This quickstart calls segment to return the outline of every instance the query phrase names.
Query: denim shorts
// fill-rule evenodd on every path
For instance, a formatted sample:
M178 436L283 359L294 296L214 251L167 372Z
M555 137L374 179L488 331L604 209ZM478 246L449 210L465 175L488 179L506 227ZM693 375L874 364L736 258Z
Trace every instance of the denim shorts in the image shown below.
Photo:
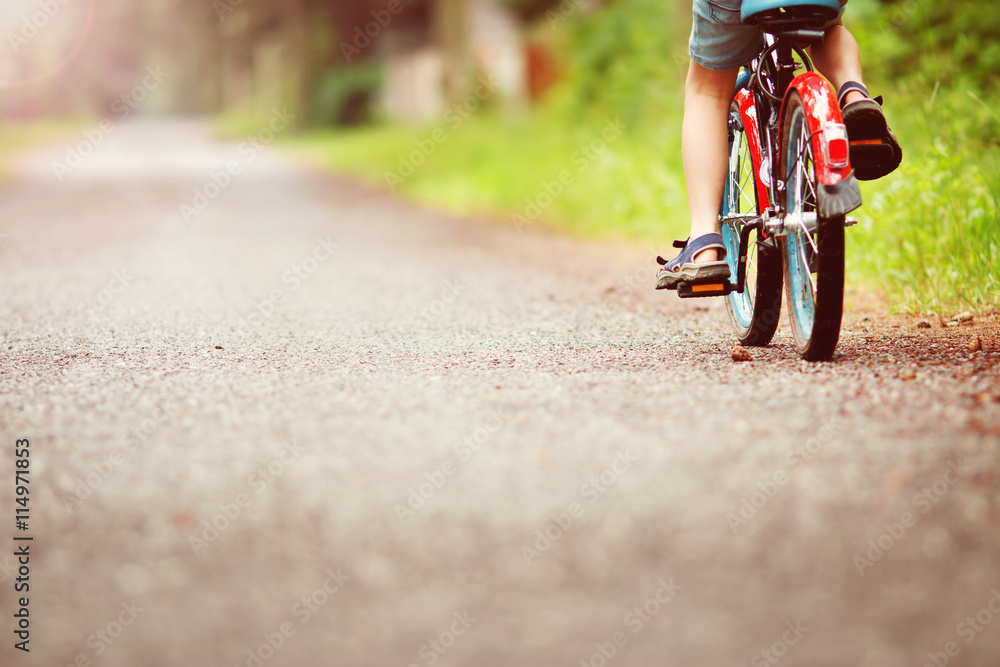
M744 25L741 20L741 0L693 0L693 15L692 30L689 42L689 52L692 60L705 68L715 71L725 71L734 70L750 61L764 45L764 39L759 27L755 25ZM840 0L842 14L847 0Z

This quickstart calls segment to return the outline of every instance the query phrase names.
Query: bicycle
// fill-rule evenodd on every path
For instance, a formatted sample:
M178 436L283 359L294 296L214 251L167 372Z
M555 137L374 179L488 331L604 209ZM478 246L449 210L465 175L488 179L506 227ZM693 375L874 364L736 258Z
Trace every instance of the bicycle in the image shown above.
M824 37L823 26L840 15L839 0L743 0L741 18L744 23L757 25L765 34L765 46L739 74L728 120L730 159L719 219L731 275L736 281L676 285L681 298L725 296L728 316L741 344L760 347L769 344L777 329L784 285L795 349L808 361L830 360L839 340L843 308L845 227L856 222L845 215L861 206L860 188L850 164L850 144L833 87L815 71L806 48Z

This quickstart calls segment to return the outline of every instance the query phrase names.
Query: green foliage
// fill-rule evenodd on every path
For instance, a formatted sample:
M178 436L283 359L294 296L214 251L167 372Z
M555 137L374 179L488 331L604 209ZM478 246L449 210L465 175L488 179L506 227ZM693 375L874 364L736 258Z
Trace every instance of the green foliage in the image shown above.
M317 130L292 136L284 143L306 160L316 166L349 171L355 176L374 185L385 185L384 172L395 167L401 152L416 139L413 128L389 125L355 127L349 131L338 129Z
M677 106L681 98L680 82L687 70L688 62L686 37L690 27L690 11L679 10L677 3L664 0L621 0L594 14L572 17L576 22L570 26L567 79L562 100L564 115L579 118L580 112L599 117L610 115L621 116L631 123L655 123Z
M862 224L849 231L849 274L885 291L901 309L918 310L1000 306L1000 180L996 174L1000 163L1000 97L996 93L997 64L993 60L1000 23L1000 8L985 2L941 4L915 0L882 4L852 0L846 20L862 47L869 88L886 96L886 113L904 149L904 163L894 175L864 186L865 205L858 216Z
M80 118L48 119L39 119L28 121L17 121L0 124L0 181L6 180L10 172L9 161L22 151L38 146L69 140L77 133L82 131L93 123L93 119L81 117Z
M310 119L313 124L322 126L337 125L355 125L374 120L374 101L383 82L383 67L379 62L368 61L352 67L336 68L328 70L318 77L318 85L311 99Z
M944 310L960 305L976 307L1000 303L1000 163L995 151L984 157L967 147L951 149L941 140L936 147L902 167L891 183L877 188L862 210L858 227L850 230L851 245L848 255L856 265L897 299L898 306L911 310Z
M874 9L864 10L871 18L859 32L864 50L870 62L877 62L886 74L894 78L916 75L931 81L963 81L980 89L996 85L1000 76L1000 5L990 0L977 0L958 2L934 2L930 0L894 0ZM855 2L851 2L848 12L853 11Z
M561 117L546 112L521 121L508 121L497 115L481 116L454 129L447 127L404 128L389 126L304 135L294 140L293 148L314 163L356 173L375 185L387 186L386 174L399 174L401 161L410 162L418 143L426 146L435 129L444 129L446 137L422 163L397 188L415 199L463 213L484 213L514 226L553 226L582 235L618 235L622 237L652 239L663 233L665 220L678 235L685 224L683 186L676 176L680 171L679 137L671 128L679 119L679 110L674 110L669 123L657 128L625 126L619 137L604 130L618 122L610 117L593 124L566 124Z

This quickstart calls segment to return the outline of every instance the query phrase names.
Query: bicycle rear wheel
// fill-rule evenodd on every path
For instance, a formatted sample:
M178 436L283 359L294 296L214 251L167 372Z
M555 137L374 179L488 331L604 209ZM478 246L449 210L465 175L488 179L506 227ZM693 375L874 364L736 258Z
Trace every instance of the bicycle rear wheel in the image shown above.
M744 292L733 292L726 296L726 305L732 326L741 344L749 346L765 346L771 341L777 328L780 314L782 270L778 249L759 246L757 231L750 231ZM735 99L730 109L729 124L729 139L730 153L728 170L720 212L722 218L721 231L733 280L737 277L737 267L740 254L740 238L745 222L732 216L759 213L759 204L757 198L757 176L751 154L751 149Z
M844 215L826 218L817 215L816 174L811 137L801 96L795 91L791 91L786 101L782 127L782 164L780 173L784 175L787 185L785 232L780 243L789 318L796 349L808 361L823 361L831 358L838 342L843 312L845 219Z

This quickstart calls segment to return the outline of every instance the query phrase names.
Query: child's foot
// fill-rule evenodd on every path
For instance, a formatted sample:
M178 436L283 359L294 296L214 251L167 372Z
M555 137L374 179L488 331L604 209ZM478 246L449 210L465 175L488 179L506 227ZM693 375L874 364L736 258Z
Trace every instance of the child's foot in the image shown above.
M858 180L876 180L894 171L900 164L902 155L900 146L894 134L888 126L881 105L881 97L872 99L867 89L860 83L848 82L841 87L838 98L850 142L850 160Z
M657 275L656 289L676 289L678 284L683 282L696 284L724 280L728 281L730 277L729 264L725 261L726 251L721 234L709 233L692 240L675 241L673 246L681 248L681 252L674 258L669 261L657 256L657 260L661 267Z

